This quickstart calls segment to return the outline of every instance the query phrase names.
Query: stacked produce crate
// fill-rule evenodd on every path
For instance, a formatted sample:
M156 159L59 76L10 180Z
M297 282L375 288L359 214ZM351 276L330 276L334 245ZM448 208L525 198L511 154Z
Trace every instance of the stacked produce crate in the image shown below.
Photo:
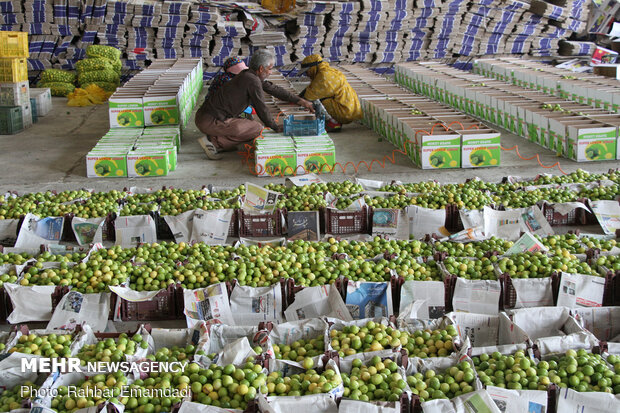
M395 85L368 69L364 69L353 66L346 66L341 68L349 80L360 86L356 88L361 101L365 124L384 137L402 151L421 169L468 168L499 166L501 153L500 146L501 135L498 131L490 129L475 119L422 96L415 95Z
M520 83L529 87L514 85L501 80L496 80L458 70L442 64L429 62L421 64L411 62L396 65L396 78L398 82L412 90L444 103L456 109L493 123L546 148L553 150L559 155L580 162L613 160L617 158L618 126L620 122L619 115L603 108L602 100L604 95L607 107L612 108L609 97L614 95L611 90L590 85L590 89L595 91L590 100L585 97L583 103L569 101L565 91L563 96L551 96L543 91L542 84L540 91L533 91L529 88L537 84L535 79L541 75L536 71L525 71L520 77ZM555 92L558 86L557 80L552 77L543 77L550 81L551 89ZM588 88L581 89L588 96ZM479 66L486 67L479 61Z
M32 125L32 114L29 91L27 59L29 55L28 46L28 33L1 31L0 36L0 135L14 134Z
M149 68L138 74L112 95L109 100L110 130L86 156L87 170L87 177L117 177L164 176L176 168L177 152L180 145L180 128L187 123L196 104L202 86L203 72L201 59L154 60ZM94 61L102 58L89 59Z
M100 140L87 156L87 177L129 177L164 176L176 169L178 147L180 143L180 128L176 125L166 127L154 127L125 129L112 129L104 136Z
M256 140L254 149L255 173L258 177L301 175L307 173L328 173L332 171L336 162L335 146L331 138L325 131L325 120L311 115L273 97L269 97L268 107L273 117L283 117L284 130L282 134L271 131L263 131L262 135ZM273 83L295 94L294 86L280 73L275 73L269 78Z

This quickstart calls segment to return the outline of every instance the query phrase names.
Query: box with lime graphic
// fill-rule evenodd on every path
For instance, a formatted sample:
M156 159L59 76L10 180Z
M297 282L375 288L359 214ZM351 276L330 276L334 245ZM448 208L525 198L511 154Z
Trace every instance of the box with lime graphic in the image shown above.
M603 115L592 115L588 117L592 119L601 122L614 126L617 130L616 149L616 159L620 159L620 115L616 114L607 114Z
M501 136L499 132L488 130L472 130L468 131L456 131L462 134L461 159L463 168L471 168L495 166L499 166L501 158L501 149L500 144Z
M441 133L434 135L418 135L416 149L419 153L418 160L418 166L424 169L437 169L460 168L461 164L461 136L457 134Z
M296 148L297 158L297 174L310 173L328 173L332 171L336 160L335 148L332 146L319 147L315 146L301 146Z
M127 151L121 151L92 151L88 153L86 157L87 177L92 178L106 178L127 177Z
M109 112L110 128L125 128L144 127L144 115L142 97L124 97L114 94L109 100Z
M282 149L271 151L272 150L258 151L256 153L256 171L259 176L279 176L294 175L297 164L297 158L294 148L282 150Z
M166 153L167 157L168 164L168 168L170 172L175 170L177 165L177 153L176 148L174 145L159 143L145 142L138 140L134 146L132 151L141 152L150 152L159 154L160 153Z
M583 125L571 125L567 126L568 139L567 142L567 157L578 162L615 160L616 156L618 133L616 127L597 122L593 122Z
M180 119L179 108L177 102L177 98L176 94L151 94L147 93L143 98L145 124L146 126L169 125L180 124Z
M169 150L142 148L134 151L130 151L127 156L127 162L128 176L131 177L158 176L166 176L169 172Z

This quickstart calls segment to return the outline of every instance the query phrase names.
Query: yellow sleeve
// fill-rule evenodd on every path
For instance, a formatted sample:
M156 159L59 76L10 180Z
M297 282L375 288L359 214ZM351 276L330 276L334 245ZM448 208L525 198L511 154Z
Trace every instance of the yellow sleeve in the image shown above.
M304 98L311 101L318 99L321 99L334 97L336 87L335 83L338 83L335 80L329 81L323 73L319 73L312 81L310 85L306 89L304 94Z

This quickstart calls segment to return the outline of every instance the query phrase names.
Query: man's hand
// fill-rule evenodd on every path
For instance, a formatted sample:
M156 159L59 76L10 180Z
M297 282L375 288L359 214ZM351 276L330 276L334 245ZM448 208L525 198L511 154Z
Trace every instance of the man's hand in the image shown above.
M301 98L300 99L298 102L298 106L299 105L306 108L312 113L314 113L314 105L309 101L305 99Z

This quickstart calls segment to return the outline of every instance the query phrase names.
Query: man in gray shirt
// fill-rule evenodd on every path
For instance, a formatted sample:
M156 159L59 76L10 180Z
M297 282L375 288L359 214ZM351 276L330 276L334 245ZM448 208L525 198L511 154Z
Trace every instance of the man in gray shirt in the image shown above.
M221 159L221 152L233 150L237 145L250 142L261 134L264 125L278 132L282 131L283 127L275 122L265 105L263 92L265 92L279 99L297 104L313 111L312 103L277 86L266 80L273 68L275 59L272 53L265 49L260 49L252 55L248 69L243 71L208 97L196 113L195 122L199 130L207 136L200 138L199 142L210 159ZM250 105L255 109L258 116L263 123L238 117Z

